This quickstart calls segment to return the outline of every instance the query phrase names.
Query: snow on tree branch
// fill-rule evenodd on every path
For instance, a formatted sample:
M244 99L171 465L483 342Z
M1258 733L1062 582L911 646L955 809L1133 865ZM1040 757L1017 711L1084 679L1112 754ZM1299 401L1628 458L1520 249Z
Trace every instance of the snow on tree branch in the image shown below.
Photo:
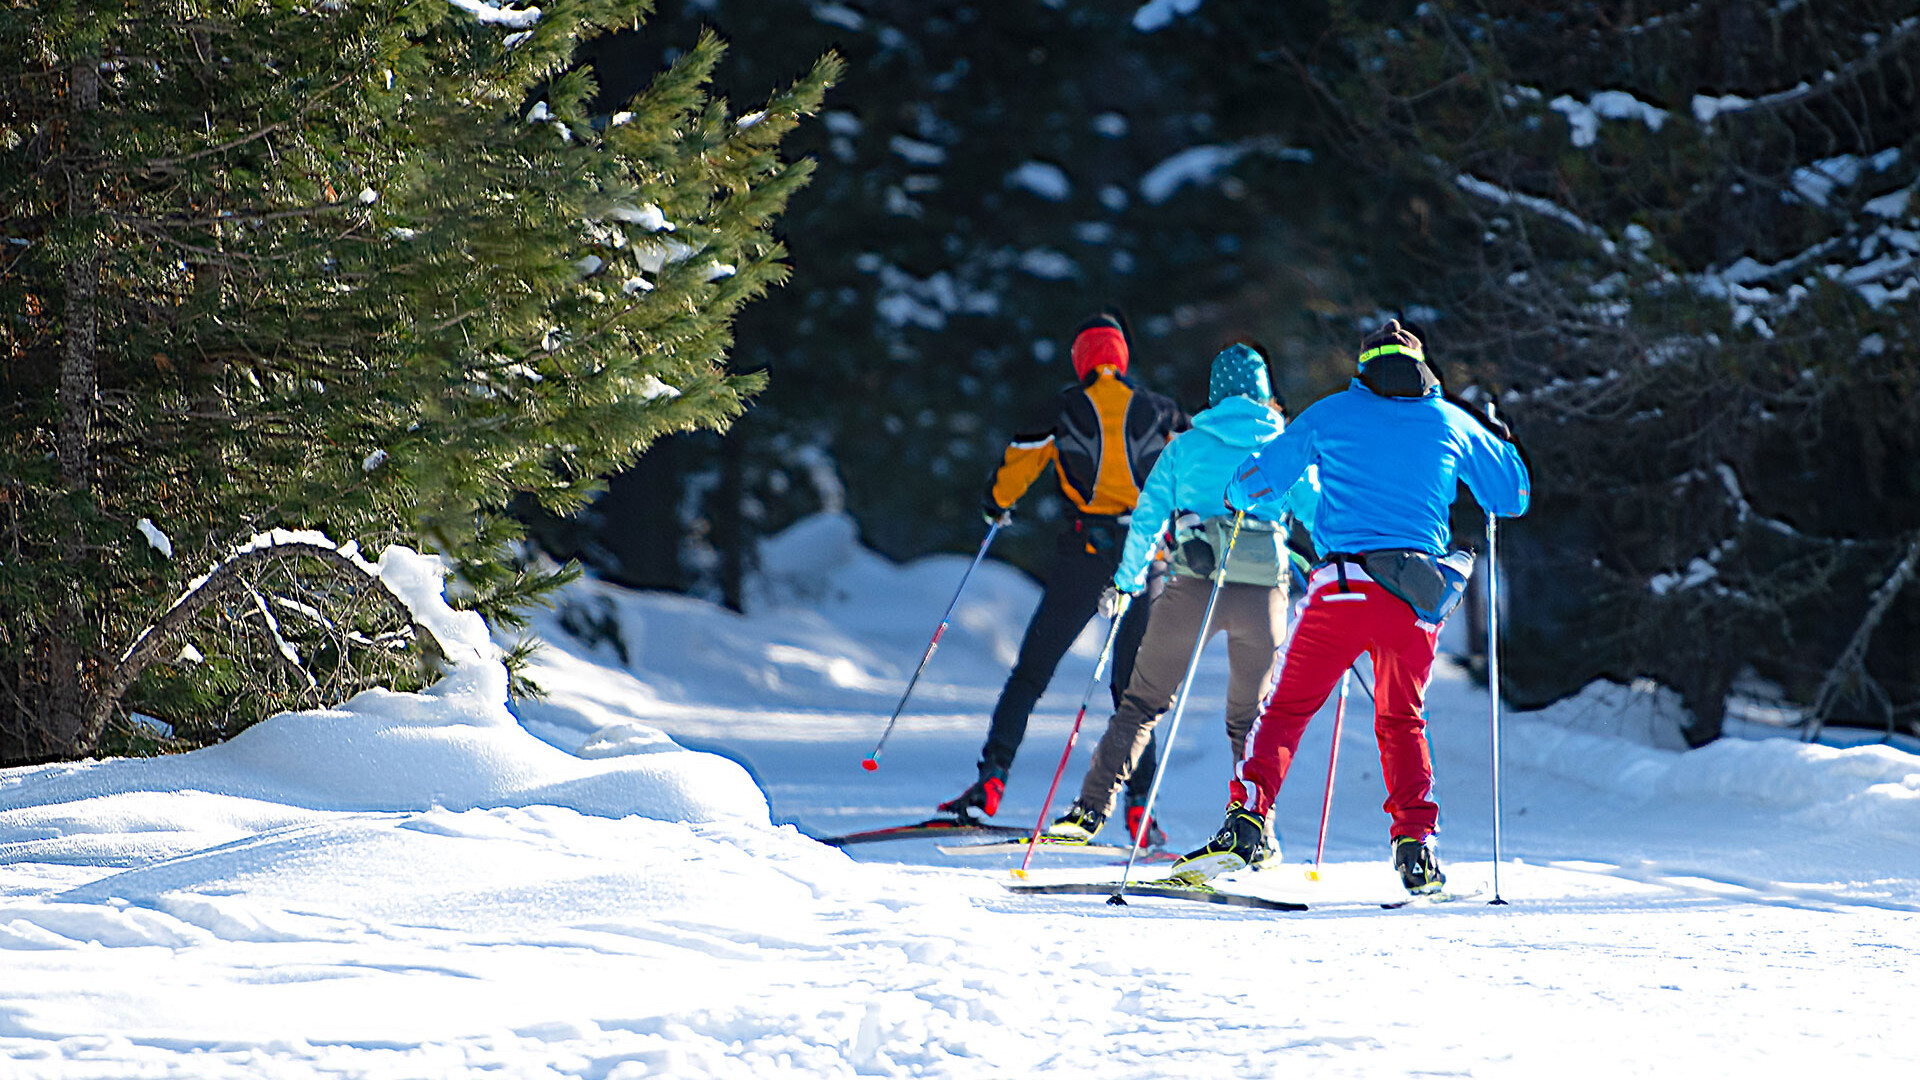
M1547 199L1513 191L1461 171L1453 176L1455 184L1466 192L1503 206L1517 206L1556 221L1593 240L1609 255L1616 253L1617 246L1601 228L1590 223L1571 211Z
M1896 24L1888 34L1878 39L1869 52L1836 70L1825 72L1817 83L1801 82L1790 88L1753 99L1746 99L1733 95L1714 96L1696 95L1691 103L1695 117L1701 125L1708 125L1720 116L1773 110L1823 97L1848 85L1920 35L1920 17L1913 17Z
M1547 107L1565 116L1570 127L1570 140L1575 147L1592 146L1597 140L1601 119L1638 119L1654 132L1659 131L1668 117L1667 111L1641 101L1626 91L1608 90L1594 93L1585 104L1565 94L1555 98Z
M495 25L516 30L526 30L535 25L542 16L542 11L539 7L519 8L482 0L449 0L450 5L464 11L482 24Z

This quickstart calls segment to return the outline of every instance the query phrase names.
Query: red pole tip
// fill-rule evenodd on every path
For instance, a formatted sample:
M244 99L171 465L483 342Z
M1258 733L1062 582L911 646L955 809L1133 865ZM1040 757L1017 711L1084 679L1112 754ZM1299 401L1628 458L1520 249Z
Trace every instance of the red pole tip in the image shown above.
M869 758L862 761L862 767L865 771L872 772L877 771L879 764L877 760L873 758Z

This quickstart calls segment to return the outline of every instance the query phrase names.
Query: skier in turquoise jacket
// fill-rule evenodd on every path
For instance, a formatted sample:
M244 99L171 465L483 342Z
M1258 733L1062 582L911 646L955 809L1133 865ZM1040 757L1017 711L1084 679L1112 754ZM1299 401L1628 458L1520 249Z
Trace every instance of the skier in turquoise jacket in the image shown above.
M1208 409L1194 416L1192 429L1167 445L1142 488L1106 604L1111 610L1119 593L1136 594L1145 586L1150 559L1172 526L1165 593L1154 603L1131 678L1098 746L1076 802L1046 832L1057 841L1089 841L1111 813L1118 792L1140 766L1159 716L1169 707L1199 638L1216 573L1224 573L1207 637L1224 630L1229 642L1226 730L1237 761L1267 686L1277 645L1285 633L1290 561L1286 538L1290 516L1311 523L1314 507L1312 479L1303 477L1286 499L1272 500L1246 516L1228 557L1233 512L1221 500L1227 482L1247 455L1279 438L1286 424L1273 394L1264 356L1248 345L1237 342L1221 351L1212 362ZM1128 821L1136 843L1155 841L1152 825Z

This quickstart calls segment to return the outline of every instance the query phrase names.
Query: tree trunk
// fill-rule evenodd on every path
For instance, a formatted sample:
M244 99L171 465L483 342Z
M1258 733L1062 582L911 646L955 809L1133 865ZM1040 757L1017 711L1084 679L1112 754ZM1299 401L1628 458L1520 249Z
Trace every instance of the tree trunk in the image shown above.
M65 269L65 309L62 368L58 396L60 413L59 458L62 482L70 491L87 491L90 486L90 448L92 415L97 386L97 315L98 259L89 243L86 254L70 260ZM84 228L96 211L86 147L85 115L98 108L99 86L95 61L83 59L72 68L69 160L67 164L67 213L71 223Z
M631 588L686 592L689 580L680 556L686 530L678 512L685 483L688 442L684 436L673 436L657 442L634 465L610 478L608 492L595 504L593 543L611 555L611 565L595 567L602 575Z
M744 582L749 561L746 547L750 542L744 518L744 490L746 423L742 417L721 438L721 478L714 496L716 504L710 518L713 524L713 539L720 558L720 581L724 606L736 612L744 612Z
M1900 593L1914 578L1920 565L1920 532L1915 532L1900 562L1870 597L1867 610L1847 645L1824 678L1806 715L1805 741L1815 741L1834 707L1843 696L1853 693L1884 706L1890 731L1892 727L1892 706L1885 693L1866 671L1866 658L1873 636Z
M1724 266L1751 252L1757 237L1771 232L1772 207L1778 202L1775 194L1740 182L1738 177L1730 172L1716 180L1718 210L1715 237L1715 260ZM1712 23L1716 41L1719 84L1723 93L1756 93L1753 58L1766 38L1760 15L1751 0L1731 0L1718 7ZM1741 138L1756 138L1750 133Z
M62 487L73 496L83 496L92 489L92 425L97 386L99 256L91 235L83 239L83 253L69 260L64 272L65 292L62 359L57 401L59 410L58 459ZM37 726L40 746L30 739L26 751L29 758L75 752L89 712L85 656L79 643L86 616L78 595L70 595L58 608L46 654L45 715ZM99 105L98 67L95 58L82 58L70 68L69 135L66 166L68 220L76 230L89 231L97 208L92 176L90 115ZM69 553L62 557L74 562L79 556ZM70 514L78 499L67 502Z

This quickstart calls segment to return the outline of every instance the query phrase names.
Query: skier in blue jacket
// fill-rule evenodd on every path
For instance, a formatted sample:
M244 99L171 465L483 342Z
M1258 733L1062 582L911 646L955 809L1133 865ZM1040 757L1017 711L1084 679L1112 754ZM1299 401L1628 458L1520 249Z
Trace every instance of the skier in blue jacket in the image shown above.
M1264 357L1249 345L1236 343L1221 351L1212 362L1208 409L1193 417L1193 428L1165 448L1142 489L1105 605L1111 610L1119 592L1136 595L1145 585L1150 557L1172 522L1173 534L1165 591L1153 606L1131 677L1100 742L1075 803L1046 832L1057 841L1089 841L1112 812L1117 795L1147 753L1155 723L1171 702L1197 644L1216 573L1225 573L1207 636L1223 631L1229 636L1229 673L1225 727L1237 761L1267 686L1277 644L1285 633L1290 562L1285 533L1290 515L1310 524L1314 508L1312 479L1304 477L1287 498L1271 501L1247 515L1224 566L1233 515L1220 496L1242 460L1281 435L1285 419L1274 399ZM1151 830L1150 822L1133 837L1139 844Z
M1458 600L1472 566L1469 552L1449 552L1449 512L1461 481L1489 515L1518 516L1528 508L1530 482L1524 457L1504 426L1446 398L1418 337L1392 321L1364 340L1351 386L1307 408L1282 436L1246 459L1226 490L1226 502L1252 513L1288 497L1291 486L1310 469L1317 469L1321 496L1312 532L1323 561L1309 578L1308 594L1282 659L1280 679L1250 737L1230 788L1227 818L1212 841L1175 864L1174 875L1194 883L1248 865L1258 852L1260 830L1287 774L1307 724L1360 651L1371 654L1375 676L1376 728L1395 866L1410 893L1433 892L1445 883L1431 842L1439 823L1423 709L1441 624Z

